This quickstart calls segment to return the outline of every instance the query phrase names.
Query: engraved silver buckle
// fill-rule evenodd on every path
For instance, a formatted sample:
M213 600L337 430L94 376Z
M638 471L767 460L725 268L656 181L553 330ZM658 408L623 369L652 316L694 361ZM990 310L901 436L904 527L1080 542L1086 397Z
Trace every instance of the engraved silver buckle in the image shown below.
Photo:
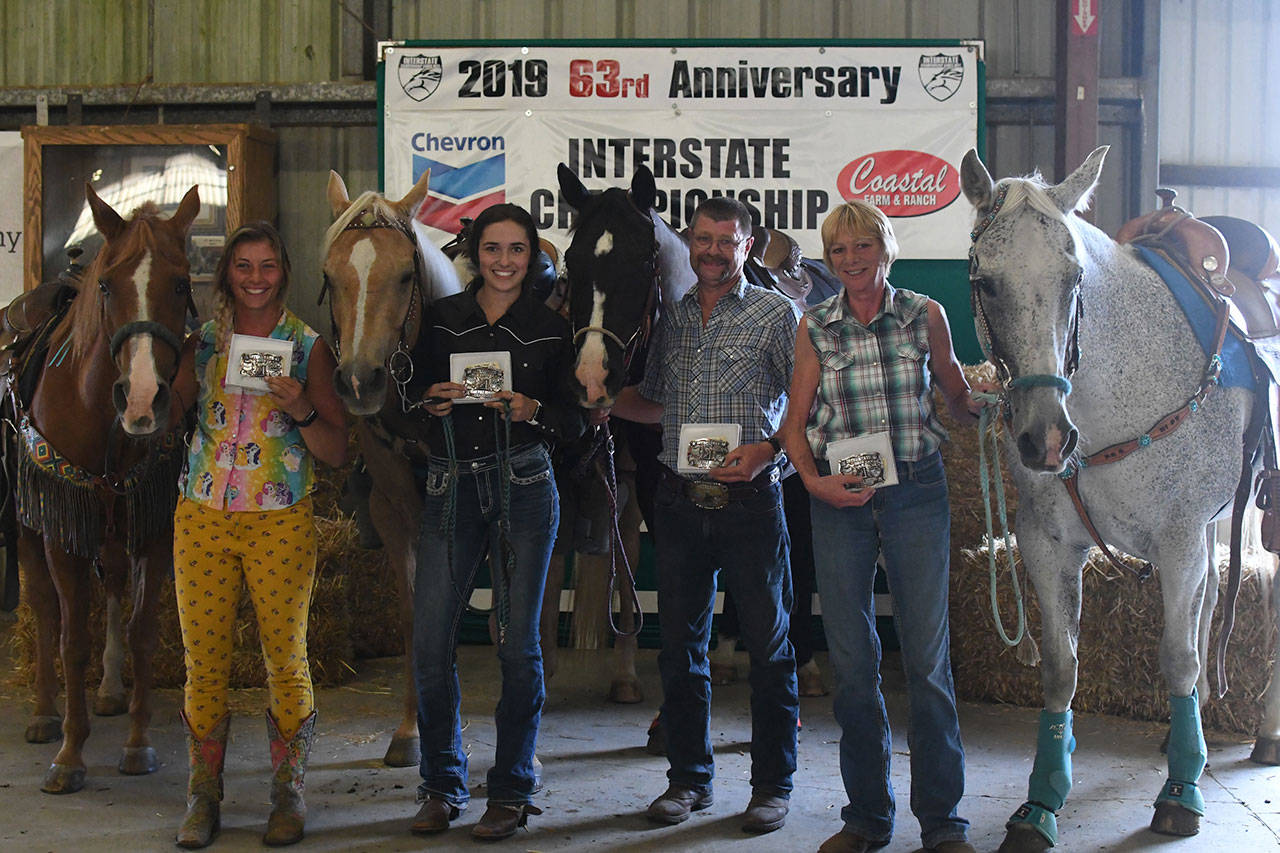
M489 362L484 362L466 366L463 373L463 384L467 391L467 395L474 398L485 398L492 397L503 388L504 372L497 363Z
M874 452L866 452L852 455L838 460L838 473L842 475L854 475L861 478L860 488L867 488L876 486L884 482L885 478L884 469L884 462L881 454Z
M245 352L241 354L240 371L243 376L260 378L269 377L280 377L283 373L283 360L279 354L260 352Z

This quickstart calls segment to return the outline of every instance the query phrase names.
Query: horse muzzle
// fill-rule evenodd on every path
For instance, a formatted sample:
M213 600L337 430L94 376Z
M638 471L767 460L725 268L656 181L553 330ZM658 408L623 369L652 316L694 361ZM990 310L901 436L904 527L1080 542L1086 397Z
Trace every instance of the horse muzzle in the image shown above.
M123 429L128 435L139 436L151 435L168 427L170 413L170 388L167 382L158 382L149 401L138 399L141 395L133 392L131 381L127 376L115 381L112 387L113 404Z
M334 376L335 390L346 408L352 414L358 416L366 416L375 414L383 408L388 390L388 372L385 367L379 365L369 368L347 365L339 365Z

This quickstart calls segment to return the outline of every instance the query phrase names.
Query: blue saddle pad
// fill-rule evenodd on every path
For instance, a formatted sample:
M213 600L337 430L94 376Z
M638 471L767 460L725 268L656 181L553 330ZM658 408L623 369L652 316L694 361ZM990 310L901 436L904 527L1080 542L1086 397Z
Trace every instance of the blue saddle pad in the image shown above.
M1160 253L1143 246L1134 246L1141 258L1160 275L1184 313L1199 343L1207 356L1212 353L1215 344L1216 306L1209 305L1208 298L1180 271ZM1252 390L1256 387L1252 367L1252 351L1249 345L1242 341L1228 329L1221 351L1222 367L1219 384L1224 387L1240 387Z

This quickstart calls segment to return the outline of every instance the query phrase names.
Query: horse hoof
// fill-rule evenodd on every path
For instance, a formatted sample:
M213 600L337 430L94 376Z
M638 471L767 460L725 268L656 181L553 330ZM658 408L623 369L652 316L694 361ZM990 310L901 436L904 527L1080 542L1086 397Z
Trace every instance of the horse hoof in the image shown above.
M1185 837L1198 834L1201 820L1199 815L1183 807L1170 802L1158 802L1155 807L1155 812L1151 824L1152 831L1160 834Z
M1280 765L1280 739L1259 737L1256 741L1250 756L1251 761L1258 764L1272 766Z
M128 699L124 694L114 695L106 695L98 694L95 699L93 707L93 713L98 716L110 717L125 714L128 710Z
M60 739L62 735L61 718L55 715L47 716L32 716L24 736L28 743L49 743Z
M414 736L412 737L393 737L384 757L384 763L390 767L401 767L418 766L421 760L420 737Z
M997 853L1040 853L1053 845L1039 832L1030 826L1023 824L1014 824L1008 828L1005 839L999 848Z
M83 766L75 767L56 764L52 764L43 781L41 788L43 792L53 794L68 794L78 792L83 788L86 778L86 771Z
M635 704L643 701L643 692L637 680L633 678L619 678L612 681L608 694L608 700L613 703L624 704Z
M125 775L145 775L155 772L158 768L157 754L152 746L144 747L125 747L117 767L118 771Z

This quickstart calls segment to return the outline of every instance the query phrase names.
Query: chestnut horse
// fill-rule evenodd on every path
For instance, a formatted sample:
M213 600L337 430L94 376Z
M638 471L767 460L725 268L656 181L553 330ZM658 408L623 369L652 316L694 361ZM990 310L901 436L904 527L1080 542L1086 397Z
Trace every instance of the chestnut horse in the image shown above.
M149 743L151 664L156 642L157 595L163 579L172 572L172 524L181 442L170 428L170 381L176 369L190 295L186 235L200 205L196 186L187 192L171 219L162 218L153 204L143 205L127 222L86 185L86 197L105 244L81 278L77 297L51 337L50 353L29 405L19 412L19 456L15 496L19 523L18 553L24 593L36 619L36 709L26 733L29 742L50 742L62 731L63 743L41 786L48 793L72 793L83 787L87 775L81 751L89 732L84 675L90 652L88 621L92 576L99 571L109 591L124 590L127 578L133 581L132 615L126 628L133 666L129 735L118 768L125 774L148 774L157 768L156 753ZM55 648L59 648L66 686L65 723L56 713Z
M327 195L335 221L326 232L322 248L325 286L329 293L335 345L339 358L335 379L336 390L349 412L358 417L358 443L371 480L370 517L383 543L396 586L400 625L405 644L406 684L402 718L383 759L390 766L416 766L420 760L420 741L417 728L417 700L412 671L412 585L416 567L415 545L423 502L413 476L413 464L426 462L427 454L420 418L410 417L401 390L413 370L409 355L418 336L426 305L435 299L461 291L461 284L449 259L428 240L414 216L428 194L429 170L401 200L393 203L372 190L350 201L343 178L331 171Z

